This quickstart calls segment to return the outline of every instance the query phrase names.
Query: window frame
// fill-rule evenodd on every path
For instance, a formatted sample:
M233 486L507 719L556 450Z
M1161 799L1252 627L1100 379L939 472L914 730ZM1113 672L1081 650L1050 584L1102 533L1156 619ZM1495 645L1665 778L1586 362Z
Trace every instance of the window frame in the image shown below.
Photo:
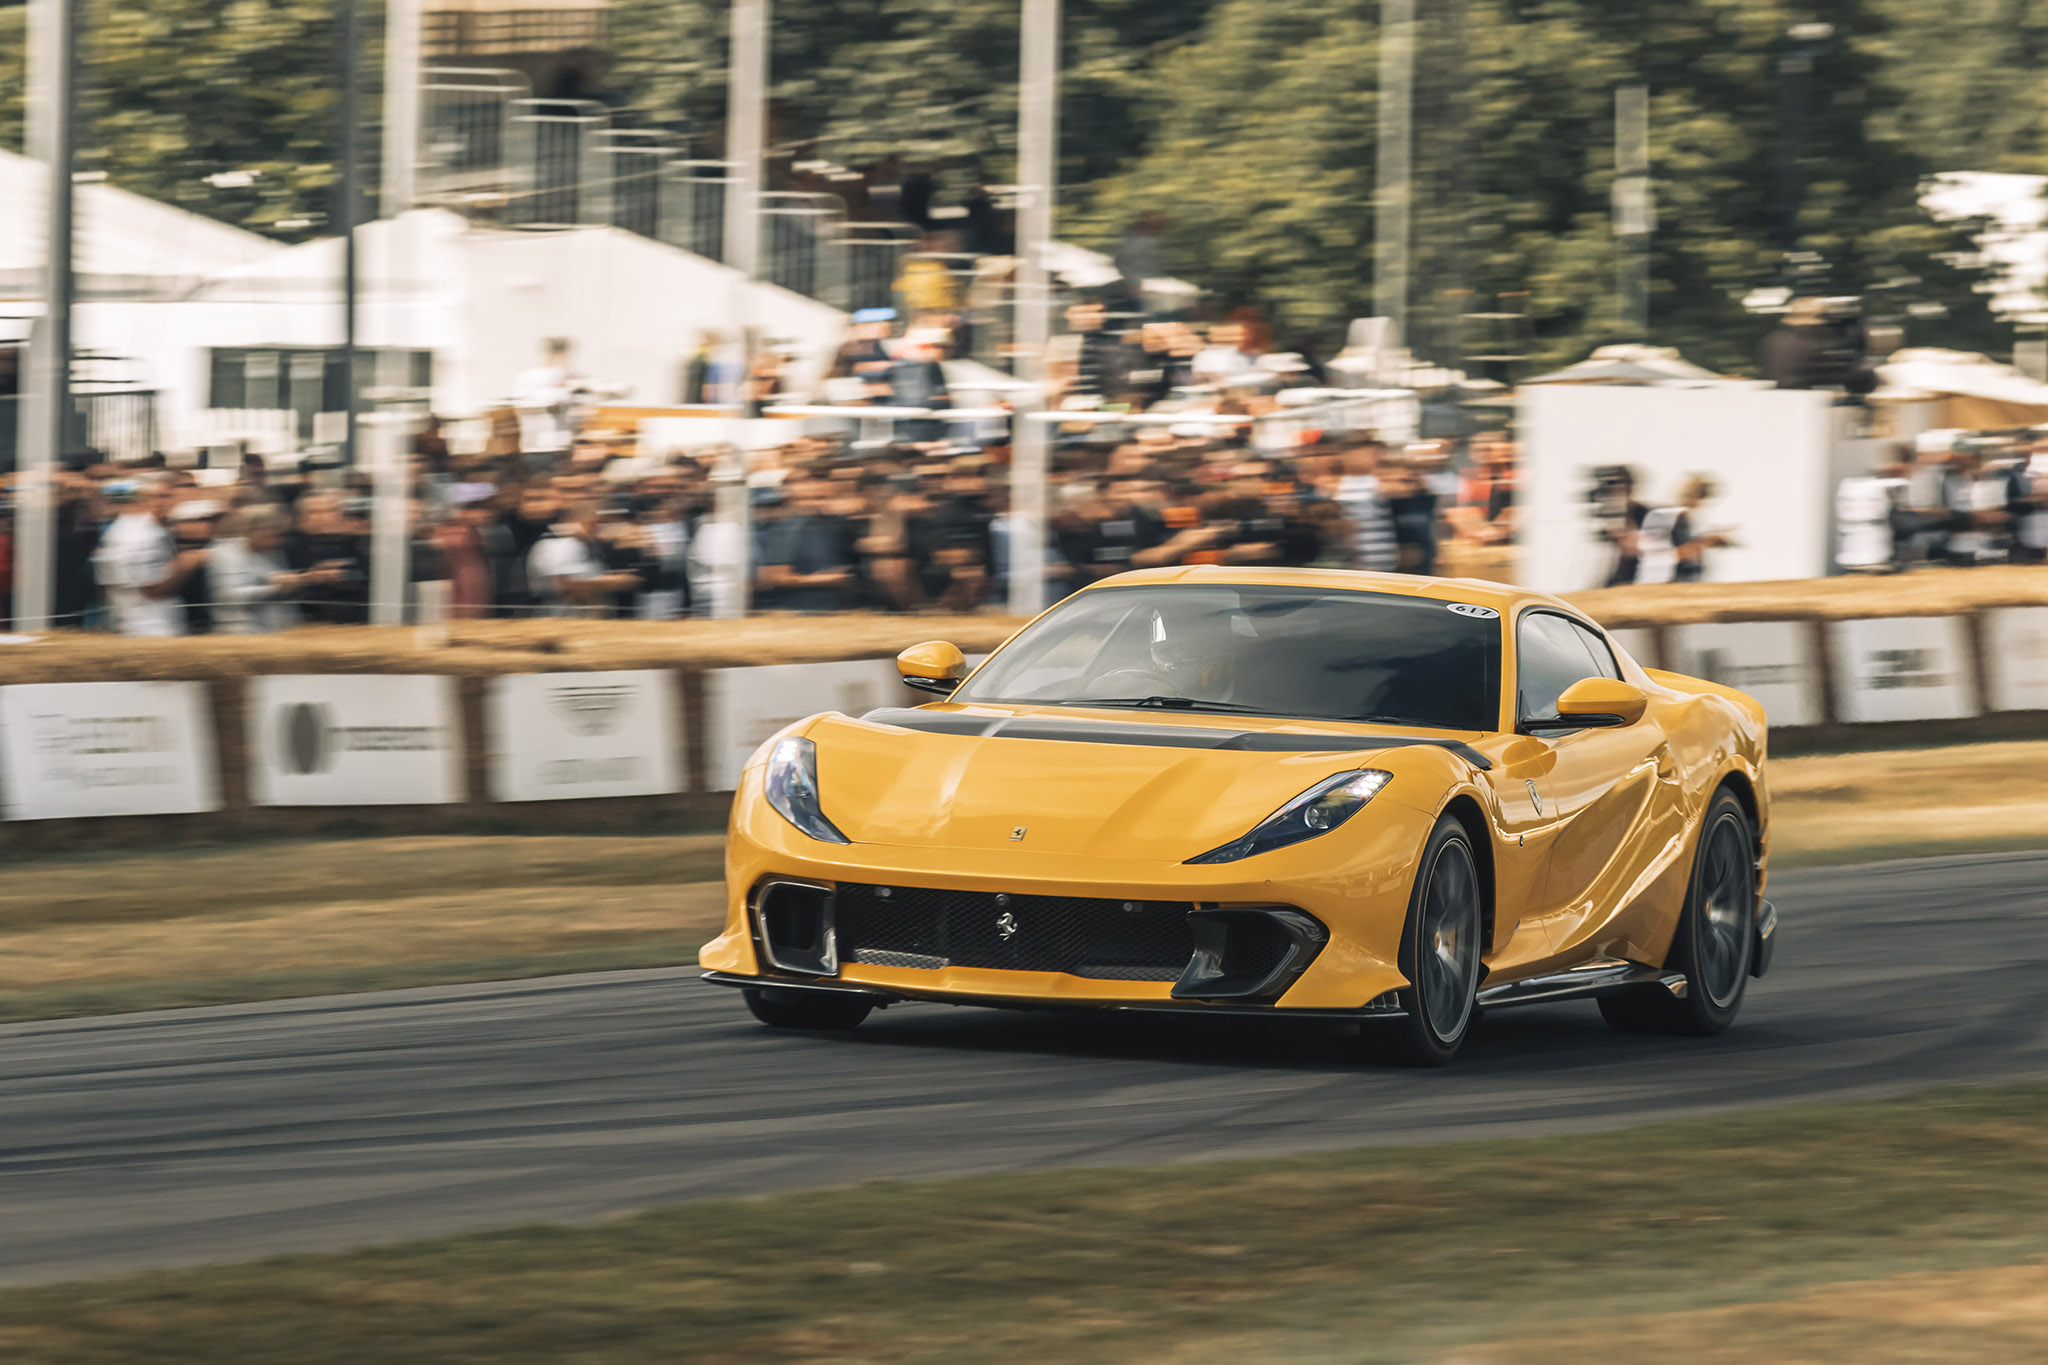
M1511 693L1504 698L1513 718L1513 733L1533 734L1539 731L1580 730L1554 714L1548 717L1527 717L1521 711L1522 694L1523 650L1521 634L1524 623L1534 616L1553 617L1574 628L1597 671L1600 666L1599 655L1592 650L1595 641L1605 653L1611 673L1590 674L1585 676L1605 676L1624 681L1618 656L1602 630L1574 614L1548 605L1533 605L1516 614L1511 637L1515 668Z

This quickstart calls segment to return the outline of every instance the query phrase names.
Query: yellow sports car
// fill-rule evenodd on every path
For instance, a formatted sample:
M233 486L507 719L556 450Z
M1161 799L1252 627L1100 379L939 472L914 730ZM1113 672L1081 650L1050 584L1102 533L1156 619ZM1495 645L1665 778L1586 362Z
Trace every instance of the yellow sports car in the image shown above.
M1591 997L1617 1029L1711 1034L1726 1028L1771 955L1776 914L1762 896L1768 823L1764 711L1752 698L1709 682L1644 669L1595 624L1561 600L1492 583L1335 571L1200 567L1147 570L1106 579L1047 610L971 673L953 645L922 644L898 656L904 682L944 699L921 707L813 716L772 737L745 766L730 818L727 923L700 956L709 982L740 987L755 1016L774 1027L846 1029L896 1001L1356 1019L1373 1054L1416 1065L1450 1061L1483 1008Z

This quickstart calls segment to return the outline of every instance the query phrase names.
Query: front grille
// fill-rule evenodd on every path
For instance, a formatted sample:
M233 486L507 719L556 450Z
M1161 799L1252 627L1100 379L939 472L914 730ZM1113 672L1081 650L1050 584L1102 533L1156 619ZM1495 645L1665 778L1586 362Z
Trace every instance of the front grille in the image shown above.
M1193 903L1097 899L840 884L835 903L836 936L842 960L880 966L934 969L951 966L1065 973L1088 978L1172 982L1180 976L1195 948L1187 918Z

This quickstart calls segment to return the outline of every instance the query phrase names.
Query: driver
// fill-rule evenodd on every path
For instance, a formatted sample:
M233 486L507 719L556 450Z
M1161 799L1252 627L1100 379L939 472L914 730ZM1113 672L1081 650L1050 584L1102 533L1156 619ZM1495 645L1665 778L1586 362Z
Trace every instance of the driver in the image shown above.
M1235 681L1235 661L1243 644L1234 625L1244 614L1233 607L1218 607L1171 614L1155 609L1150 624L1150 655L1154 670L1169 685L1173 695L1211 701L1228 701Z

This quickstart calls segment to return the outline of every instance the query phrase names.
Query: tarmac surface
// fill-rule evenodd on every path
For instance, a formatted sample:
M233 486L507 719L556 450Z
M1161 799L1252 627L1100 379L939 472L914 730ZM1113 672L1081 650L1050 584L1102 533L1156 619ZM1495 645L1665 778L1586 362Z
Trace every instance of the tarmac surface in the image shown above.
M340 1247L534 1221L582 1221L661 1201L824 1186L872 1178L1218 1158L1618 1127L1682 1115L2048 1075L2048 853L1926 860L1780 873L1771 884L1783 920L1777 959L1729 1034L1713 1041L1629 1038L1608 1033L1590 1002L1495 1012L1449 1071L1401 1072L1354 1062L1342 1025L1008 1013L899 1005L847 1036L781 1035L754 1024L735 992L698 983L695 970L617 973L0 1027L0 1284L51 1281L132 1269Z

